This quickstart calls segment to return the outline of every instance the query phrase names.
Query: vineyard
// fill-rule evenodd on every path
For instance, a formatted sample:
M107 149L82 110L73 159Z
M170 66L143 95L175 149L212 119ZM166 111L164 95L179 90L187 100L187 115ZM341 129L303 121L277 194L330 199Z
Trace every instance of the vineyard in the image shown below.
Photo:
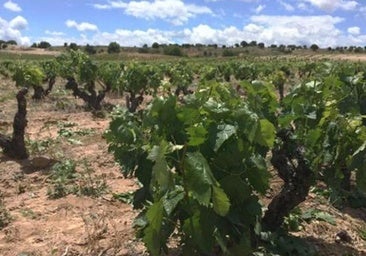
M43 60L4 60L0 62L0 173L0 255L281 255L366 255L366 62L269 57L205 59L183 58L164 60L95 60L83 52L71 50L60 55Z

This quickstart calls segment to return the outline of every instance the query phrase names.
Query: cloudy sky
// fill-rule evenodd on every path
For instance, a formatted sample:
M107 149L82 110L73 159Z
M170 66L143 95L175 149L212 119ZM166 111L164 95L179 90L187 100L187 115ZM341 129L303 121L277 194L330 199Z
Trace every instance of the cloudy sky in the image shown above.
M195 0L133 0L4 0L0 0L0 40L16 40L18 44L29 45L34 42L47 41L53 45L62 45L66 42L74 42L78 44L106 45L115 40L123 46L140 46L144 44L150 45L154 42L163 43L189 43L218 44L233 45L244 40L248 42L252 41L263 42L267 45L272 44L285 44L308 45L315 43L322 47L335 46L347 46L351 45L366 46L366 0L360 0Z

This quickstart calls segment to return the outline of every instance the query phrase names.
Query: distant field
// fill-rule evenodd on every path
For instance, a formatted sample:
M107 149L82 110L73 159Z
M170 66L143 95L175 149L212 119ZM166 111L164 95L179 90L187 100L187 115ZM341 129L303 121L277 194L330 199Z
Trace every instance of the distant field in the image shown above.
M320 50L316 52L308 49L304 49L296 50L291 53L283 53L276 50L267 48L265 49L252 48L248 47L248 49L238 48L228 48L228 50L233 52L236 55L228 57L223 57L223 49L219 48L215 49L209 48L199 48L183 49L184 57L169 56L158 52L152 52L144 53L138 51L141 48L131 47L129 48L121 48L121 52L117 54L108 54L104 48L100 48L98 54L91 55L93 59L103 61L128 60L132 60L153 61L158 60L160 61L186 58L206 60L207 61L221 59L227 59L231 58L235 59L259 57L262 58L270 57L281 58L294 58L317 59L349 60L352 61L366 61L366 54L358 53L344 53L330 52L326 50ZM44 60L53 58L61 53L65 52L65 48L61 47L51 48L51 50L47 50L34 48L19 48L8 49L0 51L0 60ZM205 52L210 54L208 55L204 55Z

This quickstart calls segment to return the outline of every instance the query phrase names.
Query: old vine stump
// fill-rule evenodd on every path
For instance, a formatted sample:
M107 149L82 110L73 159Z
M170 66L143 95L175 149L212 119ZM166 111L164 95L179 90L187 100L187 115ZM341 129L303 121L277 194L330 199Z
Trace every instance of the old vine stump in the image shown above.
M28 154L25 145L24 137L25 133L25 129L27 125L26 115L28 110L26 110L27 104L25 96L29 90L27 88L23 88L17 93L16 97L18 104L18 111L14 117L13 128L13 134L11 138L5 135L0 134L0 146L3 150L4 154L10 157L18 159L28 159Z

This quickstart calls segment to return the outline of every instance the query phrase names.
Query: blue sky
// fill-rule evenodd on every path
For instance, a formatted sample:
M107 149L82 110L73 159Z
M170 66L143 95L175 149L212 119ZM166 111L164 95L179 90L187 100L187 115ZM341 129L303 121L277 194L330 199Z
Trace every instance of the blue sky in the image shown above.
M233 45L244 40L248 42L252 41L263 42L267 45L272 44L285 44L308 45L315 43L322 47L347 46L351 45L366 46L366 0L360 0L202 0L198 1L168 0L85 0L0 0L0 40L15 40L22 45L29 45L34 42L47 41L54 45L62 45L66 42L74 42L78 44L105 45L115 41L124 46L140 46L144 44L150 45L154 42L163 43L189 43L218 44Z

